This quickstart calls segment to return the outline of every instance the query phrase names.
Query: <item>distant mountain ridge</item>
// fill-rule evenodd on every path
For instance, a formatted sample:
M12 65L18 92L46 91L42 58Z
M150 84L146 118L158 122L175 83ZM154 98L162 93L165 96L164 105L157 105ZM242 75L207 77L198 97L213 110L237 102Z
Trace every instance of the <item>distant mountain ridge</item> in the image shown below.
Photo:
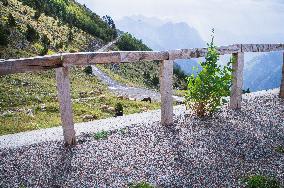
M283 52L269 52L271 53L266 53L255 57L251 60L247 62L245 62L244 75L244 88L250 88L251 91L265 90L280 87L282 66Z
M168 21L160 20L156 18L149 18L142 16L134 16L132 17L124 17L124 19L116 20L116 25L119 29L130 33L137 38L142 39L144 43L154 50L163 50L178 49L198 47L203 47L207 45L200 36L197 30L190 26L184 22L175 23Z

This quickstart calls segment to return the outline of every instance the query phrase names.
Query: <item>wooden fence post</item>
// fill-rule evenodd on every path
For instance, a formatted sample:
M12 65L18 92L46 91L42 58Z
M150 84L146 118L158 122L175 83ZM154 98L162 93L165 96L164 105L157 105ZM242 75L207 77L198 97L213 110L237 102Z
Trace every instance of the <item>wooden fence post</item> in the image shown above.
M232 76L233 75L231 91L230 102L230 108L235 109L241 108L242 94L243 80L243 76L244 58L244 53L242 52L238 52L240 53L233 53L233 58L235 61L232 66L233 70Z
M173 125L173 61L164 60L166 61L160 61L160 84L161 104L161 124L165 126L172 125Z
M65 145L72 145L76 144L75 132L74 127L71 98L70 91L69 69L68 67L59 67L61 68L56 68L56 77L58 94L58 98L60 105L61 120L62 124Z
M284 99L284 51L283 53L283 57L282 72L282 76L280 88L280 95L279 93L280 98Z

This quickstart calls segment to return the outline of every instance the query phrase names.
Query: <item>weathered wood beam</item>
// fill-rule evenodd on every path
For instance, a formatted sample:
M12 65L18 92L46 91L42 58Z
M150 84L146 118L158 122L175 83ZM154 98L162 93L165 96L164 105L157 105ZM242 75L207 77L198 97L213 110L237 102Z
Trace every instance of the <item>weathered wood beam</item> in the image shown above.
M66 53L62 54L63 56L64 62L64 66L79 65L87 65L96 64L115 63L120 63L120 53L118 52L80 52L78 53Z
M276 51L280 51L284 50L284 44L241 44L241 51L244 52L267 52Z
M57 68L62 66L61 56L59 55L55 55L57 56L46 56L29 58L13 59L8 60L0 61L0 75L4 75L17 73L32 72L45 70Z
M13 73L30 72L51 69L60 67L64 66L79 65L98 64L117 63L123 63L145 61L152 61L156 60L160 61L165 60L186 59L202 57L206 56L208 49L206 48L192 48L194 49L189 49L173 50L165 52L155 51L131 51L127 52L123 51L109 52L90 52L70 53L66 53L49 56L37 57L29 58L15 59L0 61L0 75L13 74ZM284 50L284 44L234 44L236 45L224 46L218 47L217 49L220 55L236 53L241 52L262 52L279 51Z
M164 61L161 61L160 66L160 85L161 103L161 124L165 126L173 125L173 61L169 61L168 60Z
M280 98L284 99L284 54L283 52L283 57L282 72L282 76L280 88L280 95L279 93Z
M67 146L76 144L75 132L74 127L73 116L71 99L70 88L69 71L69 67L62 67L56 69L56 79L57 83L58 97L60 105L60 110L63 132L65 144Z
M235 53L233 54L233 58L234 62L232 66L233 70L232 77L233 75L232 82L231 92L230 101L230 108L235 109L241 108L242 94L243 80L243 76L244 58L244 53L240 52L239 53Z
M182 59L189 59L194 58L205 57L208 51L208 48L194 48L192 49L187 49L173 50L169 51L169 60ZM217 48L217 52L218 51L220 55L230 54L234 53L241 52L241 50L240 45L231 45L229 46L222 46Z
M168 60L169 58L169 54L168 52L152 51L148 51L126 52L122 51L120 52L119 52L121 56L121 62L130 62L147 61L151 61L158 60L156 61L164 60Z

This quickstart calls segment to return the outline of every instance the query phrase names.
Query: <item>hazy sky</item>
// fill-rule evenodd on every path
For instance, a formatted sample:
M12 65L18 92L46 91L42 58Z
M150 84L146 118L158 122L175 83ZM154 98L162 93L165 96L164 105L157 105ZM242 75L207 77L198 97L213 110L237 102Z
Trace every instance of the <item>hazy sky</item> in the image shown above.
M167 19L176 22L186 22L197 29L205 41L209 39L211 28L215 28L217 37L224 39L220 40L225 43L236 42L249 42L253 43L258 42L284 42L284 0L78 0L80 3L85 4L93 11L101 16L105 15L109 15L115 19L113 20L119 19L125 16L138 15L143 15L149 17L156 17L162 19Z

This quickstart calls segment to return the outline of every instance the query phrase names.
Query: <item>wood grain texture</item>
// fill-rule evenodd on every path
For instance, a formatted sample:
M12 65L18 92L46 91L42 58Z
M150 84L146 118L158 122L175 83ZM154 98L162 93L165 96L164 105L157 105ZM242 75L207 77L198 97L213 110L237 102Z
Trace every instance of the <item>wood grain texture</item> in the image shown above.
M57 55L55 56L46 56L38 57L26 58L16 59L4 60L0 62L0 75L4 75L17 73L32 72L40 71L62 67L61 55Z
M230 101L230 108L235 109L241 108L242 94L243 80L243 76L244 58L244 53L240 52L241 53L234 53L233 55L233 59L234 57L235 61L232 66L233 70L232 77L233 75L232 82L231 92Z
M160 66L160 83L161 103L161 124L165 126L173 125L173 61L161 61Z
M280 95L279 93L280 98L284 99L284 52L283 54L283 58L282 71L282 75L280 89Z
M68 67L67 67L56 68L56 79L57 83L58 97L60 105L61 123L62 121L63 133L64 137L65 145L74 145L76 142L74 126L73 117L72 107L70 91L69 69Z

